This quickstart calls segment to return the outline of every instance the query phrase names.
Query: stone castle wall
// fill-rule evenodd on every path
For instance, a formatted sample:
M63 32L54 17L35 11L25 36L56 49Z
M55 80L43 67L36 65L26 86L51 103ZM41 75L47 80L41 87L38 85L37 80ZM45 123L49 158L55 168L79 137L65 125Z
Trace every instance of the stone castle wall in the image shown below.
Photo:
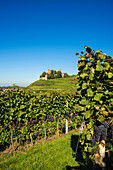
M41 77L40 79L45 80L47 80L47 75L46 73L45 77ZM48 74L51 74L51 70L49 68L48 70ZM62 79L64 77L64 73L62 73ZM61 72L61 69L58 70ZM52 71L54 72L53 68ZM55 74L54 73L54 75L55 75Z

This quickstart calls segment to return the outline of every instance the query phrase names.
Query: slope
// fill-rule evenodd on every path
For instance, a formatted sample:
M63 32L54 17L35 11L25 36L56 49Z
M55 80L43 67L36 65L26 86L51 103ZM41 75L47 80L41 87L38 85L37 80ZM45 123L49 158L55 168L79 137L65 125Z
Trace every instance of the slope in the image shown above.
M70 76L66 78L58 78L54 79L42 80L38 80L34 82L28 86L27 85L27 89L35 90L44 91L53 90L57 90L70 91L70 92L74 90L75 90L75 85L77 82L77 76L75 75L71 75L73 76Z

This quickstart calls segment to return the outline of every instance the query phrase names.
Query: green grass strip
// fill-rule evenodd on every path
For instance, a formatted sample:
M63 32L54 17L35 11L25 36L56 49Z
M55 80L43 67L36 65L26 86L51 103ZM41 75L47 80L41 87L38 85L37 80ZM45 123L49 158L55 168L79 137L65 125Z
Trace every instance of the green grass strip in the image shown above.
M42 144L37 145L33 147L26 151L21 151L25 153L21 153L20 150L18 153L14 153L14 155L13 157L9 156L6 156L0 157L1 160L5 159L4 160L3 162L0 162L0 166L1 170L24 170L49 170L47 169L53 170L57 170L74 169L75 169L76 166L76 169L86 169L82 167L79 166L82 165L82 162L80 162L74 161L74 157L73 157L76 146L76 142L78 137L78 134L74 135L70 134L72 135L67 135L63 137L58 138L48 142L42 142ZM73 139L71 138L74 137Z

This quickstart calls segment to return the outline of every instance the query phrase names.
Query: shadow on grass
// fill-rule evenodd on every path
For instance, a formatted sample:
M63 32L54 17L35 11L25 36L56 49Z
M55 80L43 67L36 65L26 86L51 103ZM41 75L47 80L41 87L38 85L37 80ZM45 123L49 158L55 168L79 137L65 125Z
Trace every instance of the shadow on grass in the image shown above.
M113 170L113 151L110 151L110 156L108 158L108 154L107 152L106 161L106 165L108 169L109 170Z
M79 166L81 167L75 166L66 166L66 170L75 170L73 169L79 170L83 170L84 168L84 166Z
M71 138L71 147L74 153L72 156L73 156L75 160L75 153L78 141L79 135L72 135ZM76 156L76 161L80 163L85 163L83 158L81 149L80 148L80 143L79 143Z
M80 142L77 150L76 159L75 157L75 153L76 149L79 136L79 135L78 135L75 134L71 136L71 147L73 151L72 157L73 155L73 162L75 158L76 160L79 164L81 166L68 166L67 164L66 169L67 170L73 169L80 170L78 169L83 170L92 170L93 168L92 167L92 163L90 159L85 159L84 161L82 154L82 148L81 150L82 146L80 146ZM74 163L75 162L71 163L74 164Z

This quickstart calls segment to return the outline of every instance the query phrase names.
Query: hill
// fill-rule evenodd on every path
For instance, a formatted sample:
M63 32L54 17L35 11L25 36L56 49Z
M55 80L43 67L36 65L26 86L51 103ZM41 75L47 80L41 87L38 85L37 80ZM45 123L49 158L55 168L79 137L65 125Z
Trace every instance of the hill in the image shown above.
M40 91L56 90L58 90L69 91L67 92L75 90L75 85L77 82L77 75L73 75L65 78L63 78L50 79L44 80L38 80L32 83L28 86L27 85L27 89L35 90Z

